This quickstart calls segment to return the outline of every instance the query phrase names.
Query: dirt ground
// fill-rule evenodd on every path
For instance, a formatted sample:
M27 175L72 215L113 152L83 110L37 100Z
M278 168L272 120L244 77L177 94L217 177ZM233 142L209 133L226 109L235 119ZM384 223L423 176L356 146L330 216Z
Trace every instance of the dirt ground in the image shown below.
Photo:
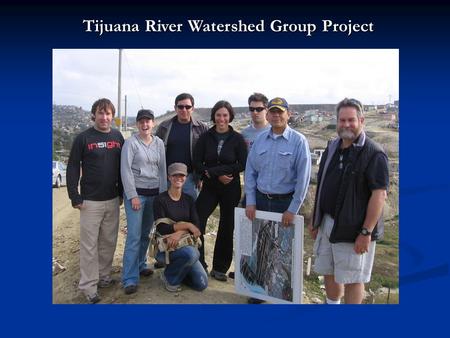
M165 290L160 279L162 269L156 270L152 276L141 278L138 292L132 295L125 295L120 284L122 258L125 242L124 227L126 223L123 207L122 208L118 241L113 264L113 278L120 282L108 289L99 289L99 294L104 304L231 304L247 303L247 298L235 293L232 278L225 282L220 282L210 278L208 288L201 293L185 287L178 293L170 293ZM79 211L71 207L66 188L62 187L58 189L53 188L53 304L69 304L86 303L85 298L78 290L79 272ZM214 238L214 233L206 235L206 245L207 263L211 266L211 255Z

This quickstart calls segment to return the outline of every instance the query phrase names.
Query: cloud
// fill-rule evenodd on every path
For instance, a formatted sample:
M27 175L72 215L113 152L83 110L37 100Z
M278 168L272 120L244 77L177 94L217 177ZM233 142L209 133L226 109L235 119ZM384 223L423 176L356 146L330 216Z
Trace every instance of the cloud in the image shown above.
M398 50L388 49L205 49L123 49L122 76L122 96L127 95L129 116L135 115L140 106L153 109L158 116L173 108L175 96L182 92L188 92L194 95L197 107L210 107L220 99L227 99L235 106L245 106L249 95L256 91L264 93L269 97L283 96L291 103L334 103L346 96L356 97L367 103L386 103L391 95L392 99L398 99L399 68ZM108 97L117 102L118 62L118 50L105 49L101 50L81 49L77 50L60 49L53 52L53 92L54 102L58 104L72 104L89 109L93 101L100 97Z

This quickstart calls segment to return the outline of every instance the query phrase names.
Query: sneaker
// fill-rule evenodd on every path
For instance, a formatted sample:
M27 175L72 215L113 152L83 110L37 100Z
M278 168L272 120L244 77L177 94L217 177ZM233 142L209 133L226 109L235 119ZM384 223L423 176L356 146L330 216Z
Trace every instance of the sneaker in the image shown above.
M165 272L161 273L161 280L162 280L167 291L172 292L177 292L181 291L181 289L180 285L173 285L169 284L169 283L165 277L164 273Z
M125 294L129 295L137 292L137 285L131 284L127 286L124 289Z
M247 303L250 304L261 304L265 302L266 301L255 298L248 298Z
M225 282L227 281L227 277L225 273L219 272L215 270L211 270L210 275L212 277L219 281Z
M148 268L146 268L140 271L140 276L142 276L146 277L150 276L154 273L152 269Z
M154 269L160 269L165 267L165 264L157 261L154 263Z
M94 304L98 303L101 299L97 293L91 295L87 295L86 297L89 303Z
M98 288L108 288L116 284L116 280L114 279L103 279L98 282Z

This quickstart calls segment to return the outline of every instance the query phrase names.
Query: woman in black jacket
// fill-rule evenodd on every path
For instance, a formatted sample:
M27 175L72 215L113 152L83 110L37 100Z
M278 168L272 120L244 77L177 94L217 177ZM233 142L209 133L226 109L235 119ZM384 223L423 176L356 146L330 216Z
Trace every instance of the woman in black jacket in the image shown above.
M220 206L220 220L214 249L213 264L211 276L221 281L227 281L226 273L231 264L233 252L234 208L238 205L241 195L240 174L245 168L247 153L247 148L243 137L228 124L234 119L234 110L228 101L219 101L212 107L211 118L215 125L201 136L194 150L194 166L197 174L201 175L203 182L202 189L196 201L196 205L199 217L200 230L204 235L208 218L218 205ZM206 271L207 267L204 257L203 245L200 251L200 260Z

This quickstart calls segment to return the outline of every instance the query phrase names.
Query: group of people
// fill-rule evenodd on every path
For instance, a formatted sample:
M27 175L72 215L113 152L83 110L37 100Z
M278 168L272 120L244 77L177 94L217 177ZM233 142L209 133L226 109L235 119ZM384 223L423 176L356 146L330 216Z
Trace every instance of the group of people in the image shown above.
M96 100L91 109L94 126L79 134L74 140L67 168L68 193L74 208L80 209L80 289L91 304L100 301L98 289L114 285L111 273L119 226L119 206L124 203L127 220L127 235L123 257L122 284L126 295L137 292L140 278L152 275L154 267L147 262L150 232L154 223L158 234L165 235L170 252L168 265L162 252L156 254L156 265L165 267L160 276L167 291L178 292L183 284L202 292L208 285L208 266L205 260L204 244L198 249L193 246L177 247L181 237L188 233L203 241L209 216L220 206L220 216L210 276L220 281L226 281L233 255L234 209L241 203L248 218L253 221L257 210L281 213L283 226L291 226L307 194L311 172L310 150L306 137L288 126L291 111L286 100L278 97L271 100L261 93L253 93L247 100L253 123L239 133L230 125L236 114L230 103L222 100L217 102L211 110L211 128L193 117L194 97L184 92L175 98L175 116L161 123L153 134L154 113L147 109L139 110L136 119L138 132L125 141L120 132L110 127L116 111L109 99ZM327 304L338 304L343 295L346 303L362 303L364 284L370 280L376 241L382 234L382 211L388 185L388 164L386 155L380 146L366 136L363 130L364 119L362 104L355 99L345 99L337 105L337 138L329 143L320 163L314 213L309 229L315 241L315 271L325 276L326 300ZM244 172L244 197L242 197L240 172ZM250 298L248 303L261 303L258 299Z

